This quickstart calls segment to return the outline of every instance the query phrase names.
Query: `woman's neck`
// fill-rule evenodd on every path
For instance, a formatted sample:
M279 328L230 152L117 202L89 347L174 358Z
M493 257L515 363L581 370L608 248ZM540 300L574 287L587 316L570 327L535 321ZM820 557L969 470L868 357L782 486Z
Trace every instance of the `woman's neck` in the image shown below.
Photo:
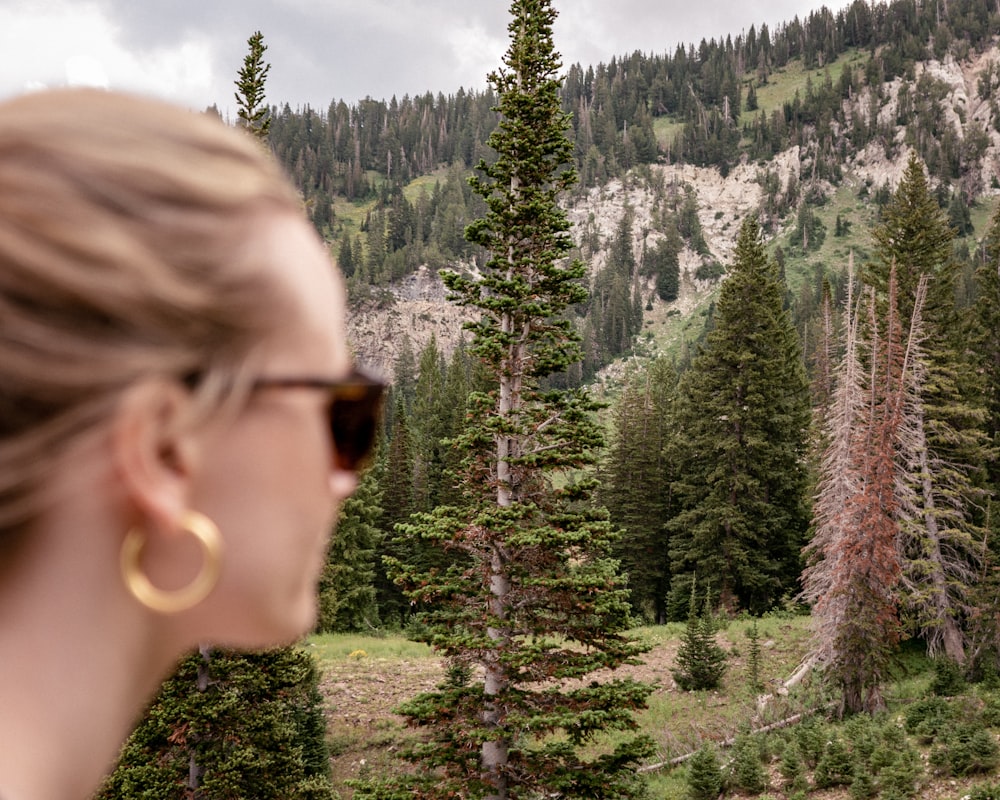
M35 542L35 554L22 553L15 568L0 569L0 795L6 800L42 800L90 797L114 763L122 743L177 655L163 648L163 639L154 639L148 617L122 594L121 583L107 565L118 564L108 537L76 527L74 543L67 546L64 534L59 548L43 541Z

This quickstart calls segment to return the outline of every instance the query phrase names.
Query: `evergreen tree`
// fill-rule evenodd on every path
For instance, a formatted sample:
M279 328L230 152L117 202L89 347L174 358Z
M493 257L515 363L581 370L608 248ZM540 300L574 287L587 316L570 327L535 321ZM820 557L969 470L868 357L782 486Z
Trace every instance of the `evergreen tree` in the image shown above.
M318 672L311 656L298 648L286 648L255 654L212 653L210 663L206 654L197 653L182 661L174 675L166 682L122 750L118 765L96 800L132 800L136 798L198 797L207 800L229 800L236 797L251 800L333 800L321 697L318 688Z
M981 556L980 533L975 523L976 510L982 503L981 489L985 444L981 428L985 416L978 379L968 350L967 333L955 305L956 264L951 259L952 230L929 190L921 161L912 154L898 189L883 210L881 223L872 232L877 261L867 266L865 282L874 287L881 307L885 308L889 275L895 270L900 328L905 333L910 330L918 286L926 284L926 296L921 313L920 353L912 377L920 382L909 419L903 468L910 477L899 506L903 559L902 606L911 631L925 638L932 656L941 651L958 663L964 662L966 633L960 622L970 614L969 587L975 581Z
M689 615L678 652L672 674L678 686L685 691L709 690L718 688L727 667L725 652L715 642L716 628L711 610L711 598L707 594L699 614L697 608L694 585L692 591Z
M687 776L688 790L687 797L691 800L717 800L722 794L725 784L717 753L711 745L705 745L696 752L689 762Z
M996 501L1000 490L1000 374L1000 205L994 214L984 242L983 262L976 271L977 298L974 310L976 328L971 346L977 358L977 368L983 379L984 432L987 445L985 449L986 486L989 493L984 516L984 561L974 600L973 633L976 657L975 670L1000 670L1000 534L997 522L998 506Z
M490 385L470 398L470 419L458 441L464 452L462 506L441 506L404 528L405 534L439 542L465 559L437 571L397 564L411 600L425 606L426 637L460 674L475 666L476 681L452 681L403 705L402 713L427 731L427 739L409 754L420 765L412 787L413 797L526 798L552 794L567 798L628 798L639 790L634 764L651 750L646 737L627 737L614 747L592 749L595 734L636 728L633 711L644 706L650 688L628 679L581 680L595 671L634 662L643 647L623 634L630 621L627 592L609 555L612 535L606 512L592 505L593 480L572 478L575 471L594 462L601 436L591 413L595 405L582 390L545 390L543 380L579 359L578 338L564 312L586 298L581 261L563 259L573 245L558 197L575 182L567 119L559 103L559 61L552 43L553 10L548 0L513 0L505 65L489 77L499 96L500 124L488 142L498 157L491 163L482 160L471 188L485 200L488 213L467 228L468 240L490 252L481 278L445 273L445 281L457 302L481 310L470 349L483 363Z
M336 529L329 544L326 563L319 586L319 616L317 629L322 632L371 631L380 625L375 591L376 550L383 534L378 526L382 514L380 484L376 467L367 471L362 477L356 492L343 503Z
M744 607L757 614L770 608L794 587L799 573L799 552L808 523L805 462L809 421L808 388L796 333L783 303L786 291L775 264L766 258L756 220L747 219L738 235L733 266L722 286L706 345L682 379L678 394L675 448L672 460L678 479L671 485L680 511L670 522L673 602L688 594L692 576L718 596L725 608Z
M978 324L974 344L974 351L978 356L978 366L984 377L983 393L986 415L984 423L986 439L993 446L988 452L988 481L994 498L1000 490L1000 459L996 448L1000 443L1000 204L994 212L984 243L984 258L976 273L977 299L975 307L975 316Z
M415 510L413 448L409 424L409 416L405 409L403 394L394 386L395 400L391 426L384 456L385 464L379 467L377 473L381 483L382 511L381 529L382 535L377 545L376 584L377 605L382 621L394 627L403 625L408 618L410 605L389 575L385 560L395 558L412 559L416 542L396 538L395 525L406 522Z
M750 795L761 795L768 787L768 776L762 762L760 742L754 736L743 734L736 738L733 748L733 756L728 769L729 774L728 785L732 788Z
M453 420L451 409L447 408L445 392L446 370L443 356L437 345L436 338L433 334L420 354L418 361L418 377L415 385L411 421L417 482L415 486L415 510L430 510L437 505L443 474L446 447L443 440L454 433L450 424Z
M673 366L662 357L651 364L646 373L633 375L627 380L614 412L612 442L602 466L600 500L607 506L613 523L622 529L621 539L615 545L614 552L628 578L633 609L640 616L652 622L666 622L666 602L670 573L667 543L662 521L670 516L670 469L664 457L667 438L671 429L676 376Z
M249 51L244 60L244 64L238 73L238 79L234 82L238 90L235 94L239 124L249 132L262 140L267 139L271 124L271 112L265 102L265 84L271 65L263 60L267 47L264 43L262 33L258 30L248 40Z
M912 368L911 336L904 341L896 308L895 271L891 272L885 318L880 318L874 290L869 290L867 340L862 343L855 321L848 319L845 364L841 371L816 509L817 517L816 534L809 550L811 563L804 574L805 597L815 601L816 653L842 694L841 713L874 712L883 709L882 685L887 677L891 655L901 636L898 593L902 570L899 546L898 488L903 482L903 469L896 458L907 398L907 385ZM858 352L866 344L869 378L862 382ZM918 297L913 309L919 314L922 298Z

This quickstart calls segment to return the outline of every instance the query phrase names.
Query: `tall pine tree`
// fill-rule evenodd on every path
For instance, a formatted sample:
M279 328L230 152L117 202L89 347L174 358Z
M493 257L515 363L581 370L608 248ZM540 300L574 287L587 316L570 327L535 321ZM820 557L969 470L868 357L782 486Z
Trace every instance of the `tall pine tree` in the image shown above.
M261 140L267 139L271 123L271 112L265 102L265 84L271 65L264 62L264 53L267 49L261 31L256 31L248 40L248 52L244 59L244 64L238 73L238 78L234 82L238 90L235 94L239 125Z
M873 287L884 318L890 273L896 275L900 330L909 331L919 285L927 284L921 318L922 343L917 372L919 397L910 418L916 421L900 452L904 474L910 477L898 504L903 565L900 600L909 631L924 638L932 655L942 652L958 664L965 661L966 632L961 625L970 613L969 592L982 557L981 538L975 511L981 505L985 443L981 427L985 416L976 372L968 348L967 331L957 311L955 301L956 266L951 259L952 230L930 192L921 161L912 155L899 185L872 234L876 259L864 273L865 282Z
M656 623L666 622L666 598L669 587L670 569L667 541L663 523L671 514L670 480L674 476L666 459L666 444L673 426L673 406L677 374L667 359L661 358L651 364L646 372L629 376L614 409L613 422L613 437L601 469L600 501L608 508L613 523L622 529L622 534L613 551L628 577L632 604L637 616Z
M775 263L766 257L756 219L747 219L739 231L732 268L720 291L712 329L702 350L683 377L678 393L674 462L678 477L672 487L680 512L670 520L672 572L671 596L674 615L686 609L693 579L710 590L729 609L744 608L758 614L777 604L795 585L799 572L799 552L808 523L806 456L810 415L807 384L798 338L783 302L785 287Z
M594 481L574 478L576 469L593 463L602 438L592 415L594 404L583 391L543 389L545 378L562 371L581 356L567 308L586 299L583 263L565 258L573 244L558 196L575 182L567 118L560 105L559 59L553 47L552 27L556 14L548 0L516 0L511 4L510 41L503 67L489 76L499 98L500 124L489 141L497 160L480 162L472 187L486 202L488 213L468 227L467 238L491 254L480 279L447 272L444 279L457 302L481 311L469 352L480 358L489 377L488 390L471 395L469 421L458 443L464 448L463 503L422 515L405 530L465 555L443 570L399 569L413 602L425 604L426 638L451 662L453 675L474 674L475 681L456 679L403 705L403 713L428 736L410 755L419 765L412 796L424 798L628 798L637 792L636 761L650 751L646 737L624 737L617 745L597 745L598 734L636 728L633 711L644 706L650 688L627 679L592 680L591 673L634 662L643 648L623 633L630 621L627 592L610 557L611 529L606 513L590 502Z

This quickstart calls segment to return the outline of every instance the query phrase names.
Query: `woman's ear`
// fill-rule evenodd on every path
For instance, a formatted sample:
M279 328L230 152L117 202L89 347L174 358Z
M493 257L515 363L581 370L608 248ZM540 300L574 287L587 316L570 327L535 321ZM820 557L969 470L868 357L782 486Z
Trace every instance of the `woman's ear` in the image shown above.
M192 399L188 390L178 382L170 380L148 380L135 385L124 394L116 411L111 443L114 463L127 498L139 514L165 530L172 529L189 506L197 449L196 434L190 423Z

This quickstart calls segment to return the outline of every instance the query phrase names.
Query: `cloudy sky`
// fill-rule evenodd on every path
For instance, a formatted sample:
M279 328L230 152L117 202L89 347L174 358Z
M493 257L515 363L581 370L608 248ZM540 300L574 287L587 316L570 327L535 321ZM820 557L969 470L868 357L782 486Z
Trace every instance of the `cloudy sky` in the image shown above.
M428 91L452 93L460 87L484 89L486 74L497 65L507 45L508 0L0 0L0 98L39 87L82 83L154 94L200 110L215 102L224 113L234 114L233 81L247 51L246 40L256 29L263 32L271 69L267 85L267 102L325 109L334 98L353 102L364 97L385 98ZM631 51L672 52L676 44L736 33L763 22L771 26L824 5L823 0L553 0L560 13L554 36L565 63L594 64ZM825 0L836 11L849 1Z

